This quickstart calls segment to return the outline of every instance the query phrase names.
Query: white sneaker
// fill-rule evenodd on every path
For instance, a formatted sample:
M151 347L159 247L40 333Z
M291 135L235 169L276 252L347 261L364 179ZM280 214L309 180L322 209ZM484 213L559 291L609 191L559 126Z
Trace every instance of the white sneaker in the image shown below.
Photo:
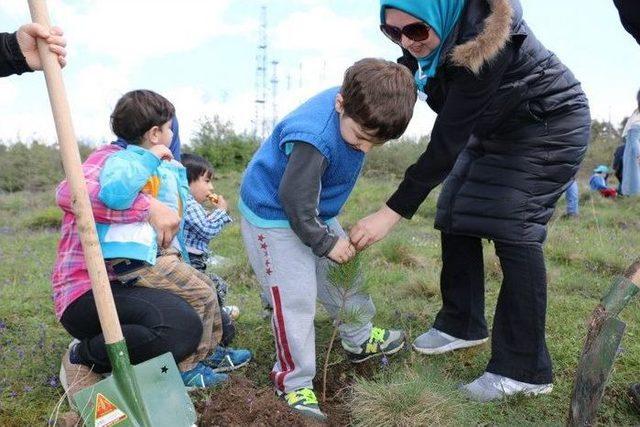
M488 338L485 338L477 340L464 340L447 334L432 327L432 328L414 340L413 345L414 350L420 353L431 355L446 353L458 349L466 348L482 344L488 341Z
M519 381L493 373L485 372L484 374L472 382L461 387L464 394L470 399L479 402L487 402L505 398L519 393L530 396L550 393L553 389L553 384L532 384Z

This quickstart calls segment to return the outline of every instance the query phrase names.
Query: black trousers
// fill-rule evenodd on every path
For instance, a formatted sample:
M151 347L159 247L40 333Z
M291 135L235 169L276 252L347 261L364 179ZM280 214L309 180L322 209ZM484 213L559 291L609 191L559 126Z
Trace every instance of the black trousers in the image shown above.
M545 339L546 297L546 272L542 244L517 244L494 241L495 248L503 273L503 279L498 299L494 318L491 344L492 352L486 371L533 384L546 384L552 382L552 366ZM487 337L488 333L485 317L484 278L484 269L481 238L441 233L442 253L441 290L443 305L434 322L434 327L450 335L467 340L475 340Z
M163 290L132 286L127 287L115 282L111 287L122 329L132 363L137 364L170 351L177 363L196 350L202 335L202 322L193 308L179 296ZM94 366L94 371L98 373L111 372L111 366L106 350L104 338L99 321L93 291L88 291L70 305L65 311L61 319L62 326L75 338L80 340L78 351L82 363L88 366Z

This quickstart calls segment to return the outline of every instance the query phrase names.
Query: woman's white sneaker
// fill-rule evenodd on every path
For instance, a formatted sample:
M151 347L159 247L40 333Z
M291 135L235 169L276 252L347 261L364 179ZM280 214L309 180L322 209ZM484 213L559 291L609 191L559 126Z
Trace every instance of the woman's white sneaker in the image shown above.
M431 328L425 333L416 338L413 343L413 349L419 353L431 355L446 353L458 349L466 348L480 345L488 341L488 338L484 338L479 340L464 340L447 334L434 328Z
M519 394L523 394L529 396L552 393L553 388L553 384L532 384L519 381L503 376L487 372L472 382L461 387L462 392L470 399L479 402L487 402L506 398L508 396Z

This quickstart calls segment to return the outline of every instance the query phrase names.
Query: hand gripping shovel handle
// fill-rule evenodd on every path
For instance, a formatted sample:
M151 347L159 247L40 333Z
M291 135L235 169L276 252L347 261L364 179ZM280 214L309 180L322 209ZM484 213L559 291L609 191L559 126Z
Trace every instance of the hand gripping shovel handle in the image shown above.
M112 344L123 340L122 332L118 319L114 301L99 243L95 226L95 222L82 170L80 156L76 140L61 70L56 54L50 51L45 40L37 39L39 55L42 63L55 124L63 165L67 179L72 191L73 206L80 238L88 271L91 281L100 321L106 344ZM45 0L27 0L33 22L50 28L49 16Z

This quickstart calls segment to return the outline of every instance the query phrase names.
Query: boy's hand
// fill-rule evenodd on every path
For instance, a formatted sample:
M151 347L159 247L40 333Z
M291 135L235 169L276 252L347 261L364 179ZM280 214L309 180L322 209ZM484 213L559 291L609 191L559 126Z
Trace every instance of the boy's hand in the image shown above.
M226 211L228 210L228 203L222 195L218 195L218 199L217 203L214 203L214 206L219 209Z
M351 244L349 240L343 238L339 238L339 239L333 248L329 253L327 257L337 263L341 264L347 262L351 259L356 255L356 251L355 247Z
M26 60L28 66L33 70L42 70L42 64L39 56L36 42L37 38L41 38L47 41L50 51L54 53L58 56L58 61L61 67L66 66L66 41L60 28L56 27L52 27L48 31L44 26L34 23L22 25L17 31L17 39L19 47Z
M165 160L169 161L173 159L173 155L168 147L158 144L159 145L154 145L149 149L157 158L161 160Z

